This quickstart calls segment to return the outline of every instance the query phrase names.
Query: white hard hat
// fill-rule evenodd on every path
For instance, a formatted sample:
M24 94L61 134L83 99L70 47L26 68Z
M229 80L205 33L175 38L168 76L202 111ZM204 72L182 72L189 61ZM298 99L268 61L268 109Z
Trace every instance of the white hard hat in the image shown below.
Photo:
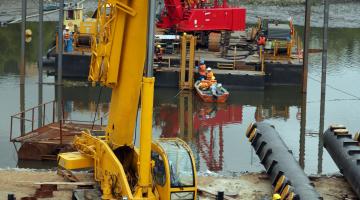
M222 85L223 84L219 83L218 82L217 87L221 88L219 87L222 87Z
M64 28L67 30L69 30L69 27L67 26Z
M206 69L209 71L211 71L211 68L209 67Z

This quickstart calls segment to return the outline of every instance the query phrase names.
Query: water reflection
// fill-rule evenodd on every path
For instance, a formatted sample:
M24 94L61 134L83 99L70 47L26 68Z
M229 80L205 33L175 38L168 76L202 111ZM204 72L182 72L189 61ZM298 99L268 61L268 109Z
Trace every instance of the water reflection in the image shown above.
M182 92L175 98L177 90L165 89L157 89L157 92L163 95L156 95L155 102L154 115L155 132L157 132L159 137L179 137L183 139L191 146L195 156L198 170L203 171L208 170L216 172L237 172L261 170L261 166L258 163L258 159L251 154L247 153L240 155L239 152L248 152L251 147L249 143L244 139L244 131L251 121L265 121L269 118L286 122L290 117L290 107L296 107L295 117L298 121L299 110L300 106L299 93L300 88L288 87L277 87L275 88L268 88L264 91L232 91L230 101L224 104L204 103L193 92ZM230 142L238 142L239 145L224 146ZM245 108L246 123L243 123L244 110ZM237 165L229 167L232 163Z
M0 28L0 43L2 48L0 48L0 74L19 74L19 68L18 68L20 60L19 61L20 55L20 23L16 24L11 24L4 28ZM37 35L38 29L38 24L33 22L31 23L27 23L27 28L33 31L33 35L31 43L26 43L25 55L27 63L35 63L37 60L38 39ZM53 39L55 36L55 22L44 22L44 30L46 30L44 33L44 54L48 49L52 44ZM27 70L28 68L26 70L27 76L33 72Z
M262 91L233 91L228 103L222 104L204 103L192 92L187 92L183 91L179 93L177 89L156 88L154 111L154 136L167 138L170 137L179 137L186 141L193 150L196 162L197 170L202 171L208 170L222 173L233 172L256 171L262 170L257 157L253 153L249 143L244 136L245 130L251 121L259 121L276 120L275 125L285 123L292 119L296 119L295 123L299 123L298 117L299 113L300 103L299 99L300 89L295 87L270 87ZM79 120L91 122L96 112L98 117L104 116L108 113L111 90L104 88L99 98L100 87L77 86L75 87L63 87L64 118L68 120ZM34 166L34 162L28 163L19 161L18 166ZM296 132L288 136L297 137Z
M100 87L82 86L74 86L72 87L63 87L62 91L64 108L64 118L67 120L82 120L91 122L94 119L92 118L96 112L97 119L103 116L107 115L109 109L109 105L111 90L107 88L103 88L100 96ZM106 121L102 122L105 123Z
M193 92L184 92L178 93L178 89L172 89L158 88L155 90L154 117L154 137L179 137L185 140L190 146L194 153L197 167L199 171L204 171L208 170L223 173L232 172L259 171L263 169L258 160L257 156L253 154L249 143L244 136L245 130L250 122L274 120L272 123L276 126L289 122L291 126L295 126L299 124L299 115L301 99L300 88L292 87L269 87L262 91L232 91L231 97L227 103L221 104L203 103ZM98 117L106 115L108 113L111 89L103 89L102 94L99 99L100 87L79 86L63 87L64 118L68 120L79 120L92 122L96 111ZM284 137L298 138L298 132L295 131ZM19 162L17 166L29 166L26 162Z

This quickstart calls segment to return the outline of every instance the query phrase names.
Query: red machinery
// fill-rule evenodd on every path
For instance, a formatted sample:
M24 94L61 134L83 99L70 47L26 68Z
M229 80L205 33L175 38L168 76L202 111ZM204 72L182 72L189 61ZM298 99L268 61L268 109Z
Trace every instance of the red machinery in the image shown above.
M211 5L207 3L203 0L164 0L165 7L162 11L159 21L157 23L157 28L170 29L174 29L181 32L202 31L232 31L245 30L246 9L242 7L228 7L227 0L223 0L222 6L219 4L217 0Z
M164 0L165 7L162 11L159 19L157 23L157 28L174 30L177 32L202 32L197 34L200 38L199 42L203 45L208 46L209 50L216 51L220 50L220 44L221 36L220 31L240 31L245 30L246 24L246 9L242 7L231 7L227 4L227 0L222 0L222 4L218 4L218 0L214 0L212 4L207 3L208 0Z

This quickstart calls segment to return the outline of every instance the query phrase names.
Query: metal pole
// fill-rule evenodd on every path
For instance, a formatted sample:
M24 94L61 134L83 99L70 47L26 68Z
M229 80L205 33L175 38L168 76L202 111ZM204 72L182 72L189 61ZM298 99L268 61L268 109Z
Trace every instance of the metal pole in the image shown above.
M302 88L302 92L305 93L307 92L307 86L308 68L308 52L309 48L310 30L311 9L311 0L306 0L305 15L305 21L304 36L304 40L303 59L303 77Z
M306 125L306 110L307 106L306 101L307 97L307 93L302 93L301 113L300 129L299 148L299 164L303 170L305 167L305 143Z
M308 51L309 47L310 31L310 27L311 5L311 0L306 0L305 15L305 19L304 38L304 42L303 63L303 72L302 93L302 98L301 113L300 132L300 136L299 143L300 141L299 150L299 164L304 170L305 164L305 142L306 120L306 110L307 104L306 106L307 98L307 88L308 66Z
M43 0L39 0L39 38L38 57L38 105L40 105L38 108L38 127L41 127L42 125L42 116L43 112L41 104L43 103L43 88L42 84L43 80L43 62L42 58L43 52Z
M58 88L57 93L57 111L58 115L57 116L59 121L62 117L62 111L61 106L62 94L61 90L62 84L62 69L63 49L63 30L64 10L64 0L60 0L59 20L58 25L58 48L59 46L58 53L57 80L56 87Z
M154 47L154 41L155 23L155 14L156 1L154 0L149 0L149 11L148 16L149 14L148 35L148 49L147 56L146 77L152 77L153 75L153 65Z
M325 108L326 90L326 81L327 61L328 37L328 30L329 10L329 0L324 0L324 15L323 36L323 41L322 62L322 66L321 87L321 94L320 115L319 135L318 156L318 174L322 173L322 165L323 147L323 143L324 123Z
M26 63L25 58L25 40L26 20L26 14L27 4L26 0L22 0L22 14L21 33L21 54L19 70L20 72L20 110L22 113L25 109L25 67ZM25 114L23 113L21 114L21 118L20 125L21 135L24 135L25 133L25 120L24 122Z
M21 52L20 67L19 72L20 70L20 84L24 84L24 79L22 79L25 75L25 39L26 21L26 14L27 4L26 0L22 0L22 15L21 32Z

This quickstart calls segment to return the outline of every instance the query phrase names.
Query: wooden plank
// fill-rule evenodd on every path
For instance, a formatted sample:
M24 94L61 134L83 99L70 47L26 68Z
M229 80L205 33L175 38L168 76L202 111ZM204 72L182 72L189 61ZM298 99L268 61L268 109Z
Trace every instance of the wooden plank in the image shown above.
M78 178L69 170L63 169L59 169L58 168L57 173L62 176L67 180L71 182L80 182Z
M38 185L62 185L79 186L89 186L94 185L97 183L95 182L41 182L25 181L17 181L17 183L22 183Z

